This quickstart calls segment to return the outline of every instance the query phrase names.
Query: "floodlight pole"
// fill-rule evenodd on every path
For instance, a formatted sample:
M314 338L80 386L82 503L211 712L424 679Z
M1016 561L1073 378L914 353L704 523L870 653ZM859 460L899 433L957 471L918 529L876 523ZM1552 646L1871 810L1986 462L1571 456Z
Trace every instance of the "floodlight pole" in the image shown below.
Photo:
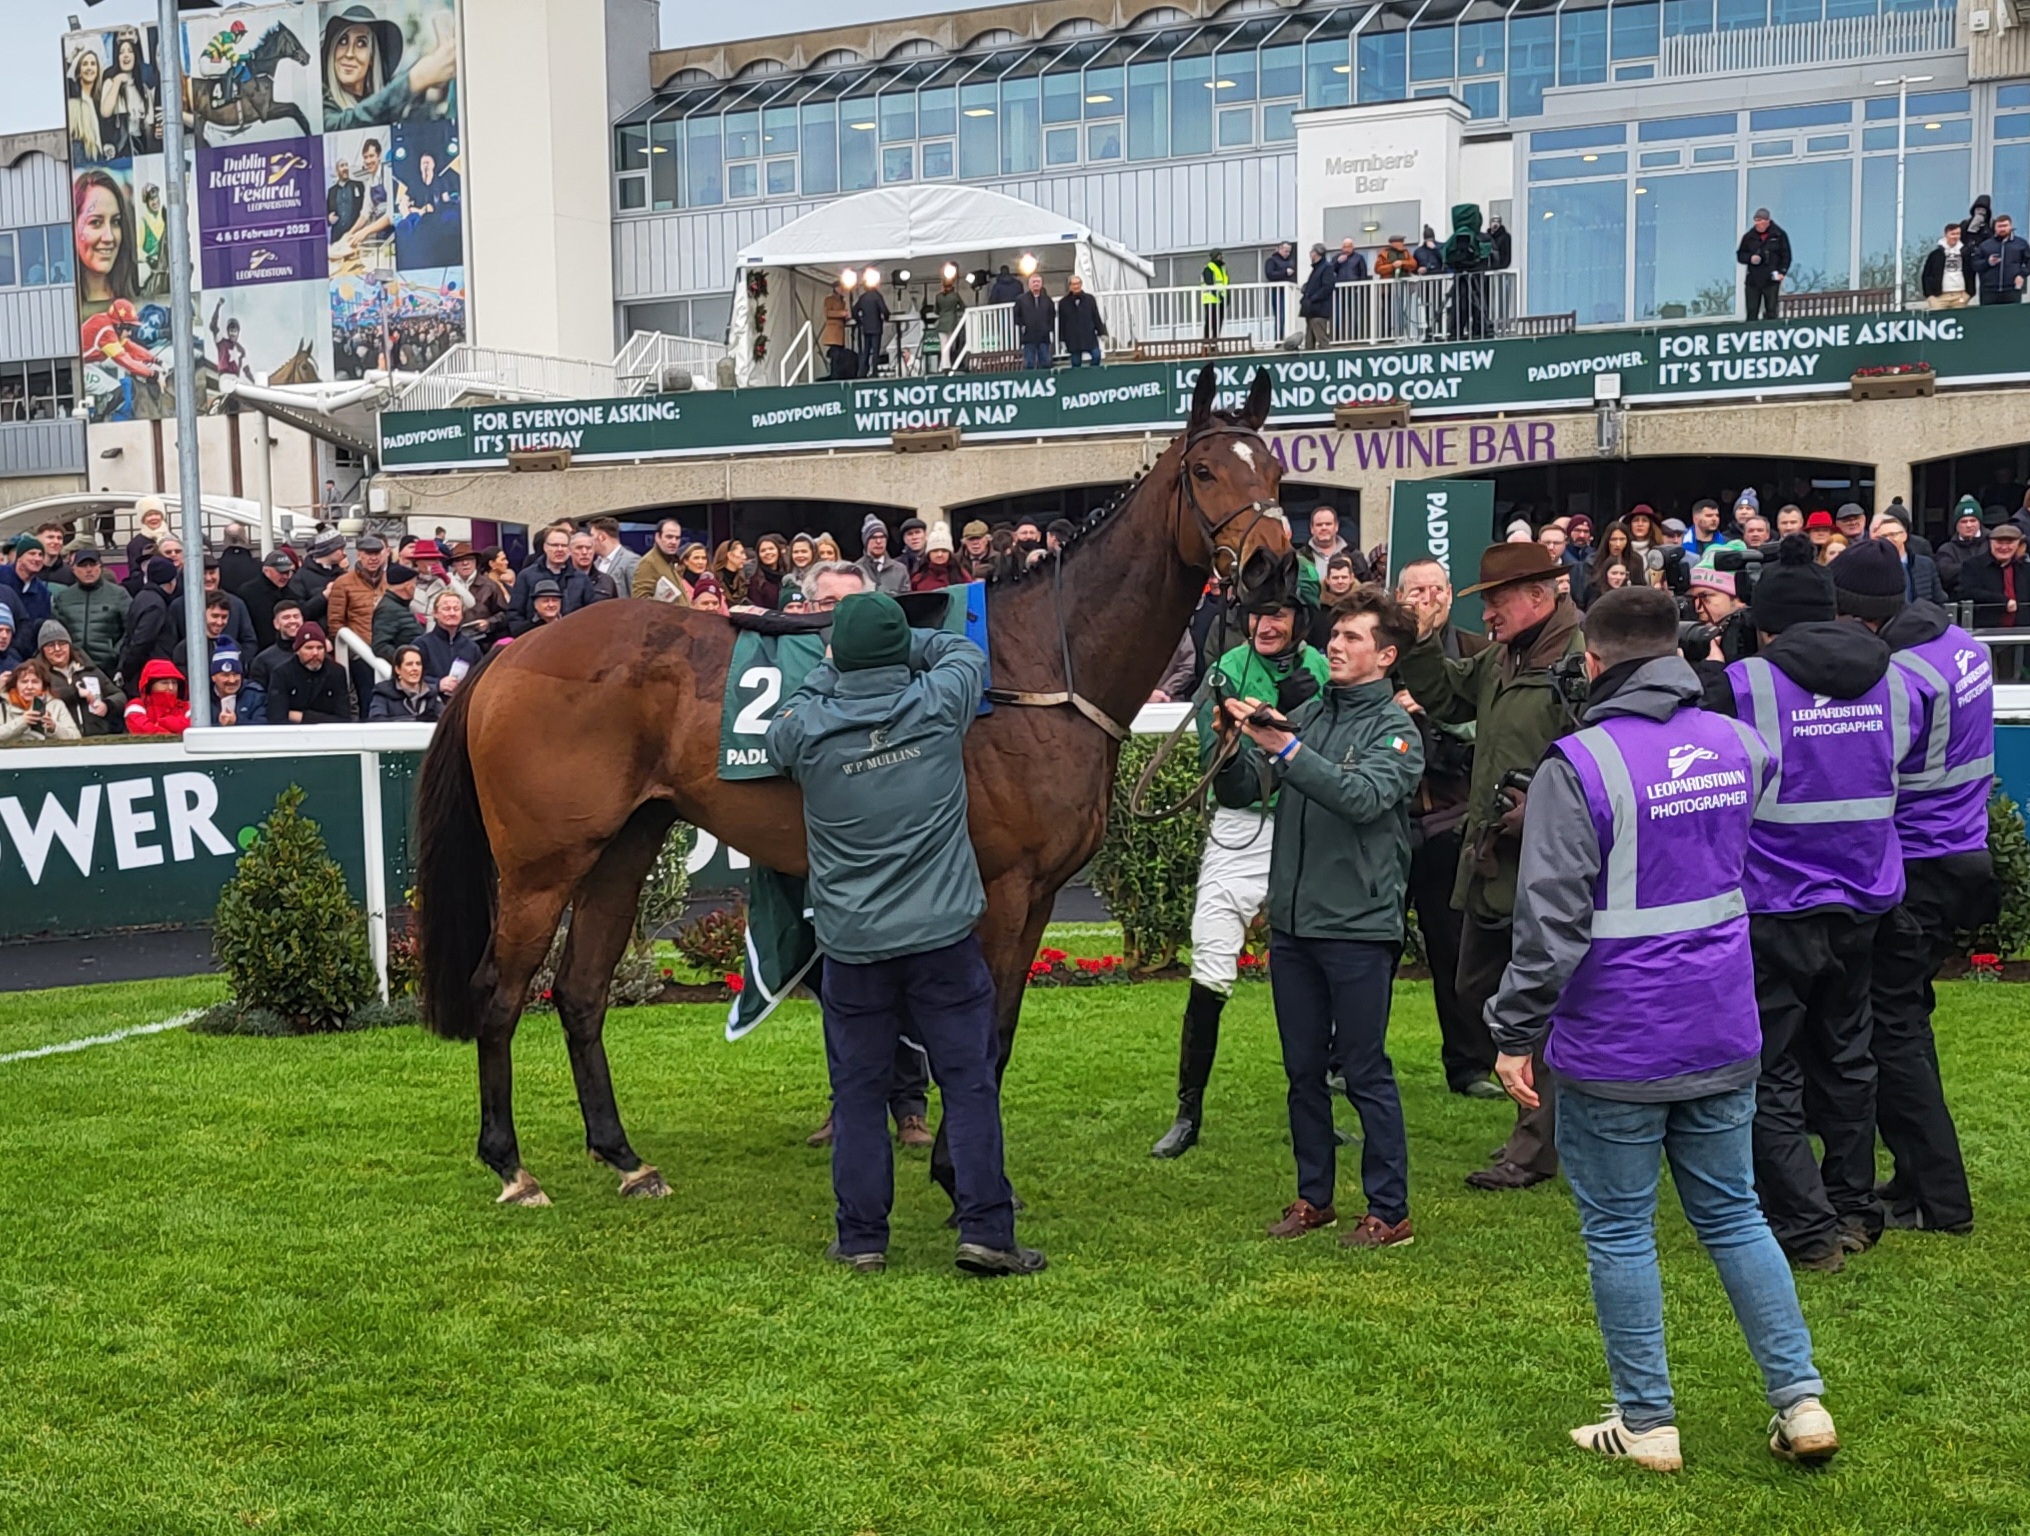
M1908 85L1930 81L1935 77L1900 75L1893 80L1879 80L1872 83L1878 87L1895 84L1899 91L1896 170L1897 178L1894 266L1895 275L1894 304L1899 311L1904 307L1906 280L1903 255L1905 231L1905 201Z
M201 729L212 724L203 578L204 546L197 402L198 385L183 112L182 35L176 0L159 0L158 65L162 81L167 227L171 288L172 377L176 410L178 475L184 566L181 580L185 625L190 726Z

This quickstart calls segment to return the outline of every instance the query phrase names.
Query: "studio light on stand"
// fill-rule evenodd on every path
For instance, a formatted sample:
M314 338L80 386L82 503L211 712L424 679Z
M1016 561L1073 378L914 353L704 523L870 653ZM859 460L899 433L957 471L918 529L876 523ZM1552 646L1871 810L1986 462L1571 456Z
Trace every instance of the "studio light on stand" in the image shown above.
M1019 261L1018 266L1019 273L1025 280L1036 273L1038 269L1038 259L1031 253L1024 252Z

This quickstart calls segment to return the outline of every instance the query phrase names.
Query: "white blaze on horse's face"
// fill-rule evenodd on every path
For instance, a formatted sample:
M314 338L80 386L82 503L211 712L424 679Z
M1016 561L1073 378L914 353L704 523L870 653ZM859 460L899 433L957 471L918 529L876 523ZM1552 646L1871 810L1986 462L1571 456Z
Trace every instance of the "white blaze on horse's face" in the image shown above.
M1233 451L1252 471L1256 466L1254 449L1247 442L1235 442L1233 446Z

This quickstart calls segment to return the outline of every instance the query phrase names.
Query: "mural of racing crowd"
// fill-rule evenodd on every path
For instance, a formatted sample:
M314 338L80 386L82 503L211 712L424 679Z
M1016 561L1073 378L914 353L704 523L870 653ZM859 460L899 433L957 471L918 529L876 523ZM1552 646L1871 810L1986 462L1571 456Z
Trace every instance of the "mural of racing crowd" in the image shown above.
M204 407L227 375L287 384L360 377L374 369L420 371L465 337L466 301L462 171L458 121L456 0L306 0L211 13L183 24L183 101L164 102L158 28L129 26L74 32L63 41L83 395L95 422L170 416L177 393L170 336L165 113L180 110L186 125L200 353L194 386Z

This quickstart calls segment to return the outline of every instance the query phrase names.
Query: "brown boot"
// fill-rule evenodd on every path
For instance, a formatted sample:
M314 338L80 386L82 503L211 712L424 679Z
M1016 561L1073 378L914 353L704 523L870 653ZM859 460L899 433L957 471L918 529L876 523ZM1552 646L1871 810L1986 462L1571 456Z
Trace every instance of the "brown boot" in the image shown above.
M807 1145L816 1148L829 1146L833 1138L833 1117L829 1112L821 1124L807 1139Z
M897 1138L901 1146L913 1148L928 1148L934 1144L935 1137L928 1127L925 1117L921 1115L904 1116L898 1125Z
M1363 1216L1353 1230L1340 1236L1341 1245L1348 1248L1375 1249L1407 1245L1414 1241L1412 1222L1408 1217L1398 1224L1391 1225L1370 1213Z
M1267 1228L1267 1235L1273 1238L1285 1239L1299 1237L1311 1231L1331 1226L1336 1222L1336 1208L1329 1204L1321 1209L1300 1197L1284 1209L1281 1219Z

